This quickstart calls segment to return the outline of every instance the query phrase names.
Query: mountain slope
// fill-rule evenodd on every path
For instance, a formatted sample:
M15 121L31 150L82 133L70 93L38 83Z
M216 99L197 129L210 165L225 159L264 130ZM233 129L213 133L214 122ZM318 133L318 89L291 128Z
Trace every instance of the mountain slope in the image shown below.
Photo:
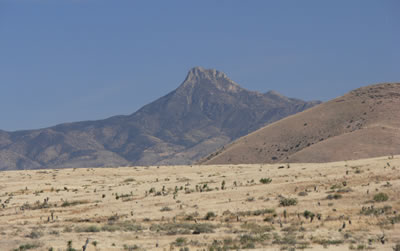
M378 84L357 89L345 95L269 125L243 137L206 158L201 162L206 164L251 163L298 162L324 162L355 159L375 157L400 153L400 83L393 84Z
M187 164L207 155L222 146L265 125L313 106L320 102L305 102L300 100L287 98L274 92L263 94L246 90L231 80L223 73L212 69L207 70L200 67L196 67L190 70L185 80L177 89L142 108L133 114L126 116L116 116L104 120L69 123L39 130L12 132L0 132L0 170L41 168L89 167L133 165Z

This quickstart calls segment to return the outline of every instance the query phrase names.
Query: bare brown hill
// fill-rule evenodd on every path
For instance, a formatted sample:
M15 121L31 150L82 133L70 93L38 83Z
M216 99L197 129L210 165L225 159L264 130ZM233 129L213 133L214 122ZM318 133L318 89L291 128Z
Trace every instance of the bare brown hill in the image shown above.
M246 90L230 79L222 72L212 69L205 69L198 66L190 70L185 80L177 89L149 104L143 107L133 114L125 116L115 116L104 120L69 123L43 129L12 132L0 131L0 170L54 168L95 167L137 165L156 165L189 164L211 153L220 147L246 134L289 115L302 111L320 102L307 102L282 96L274 92L262 93Z
M306 111L291 116L271 124L239 139L205 158L201 163L206 164L268 163L285 162L326 162L375 157L400 153L400 83L386 83L363 87L352 91L345 95L314 107Z

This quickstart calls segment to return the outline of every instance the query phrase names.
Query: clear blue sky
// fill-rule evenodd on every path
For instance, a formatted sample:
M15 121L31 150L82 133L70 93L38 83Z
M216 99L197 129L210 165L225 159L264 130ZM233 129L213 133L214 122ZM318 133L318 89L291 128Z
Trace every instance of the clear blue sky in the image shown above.
M275 90L285 95L310 100L316 99L327 100L364 85L382 82L400 82L400 1L353 0L325 1L207 0L196 1L184 0L135 1L129 0L0 0L0 129L10 130L41 128L64 122L99 119L121 114L131 114L142 106L175 89L184 79L188 70L194 66L219 69L245 88L262 92Z

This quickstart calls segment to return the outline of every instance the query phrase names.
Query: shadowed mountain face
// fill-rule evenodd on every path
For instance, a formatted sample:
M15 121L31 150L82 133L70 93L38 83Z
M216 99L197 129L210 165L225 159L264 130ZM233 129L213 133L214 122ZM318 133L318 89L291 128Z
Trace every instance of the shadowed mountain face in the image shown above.
M400 154L400 83L370 85L355 90L343 96L314 107L306 111L280 120L241 138L207 157L201 162L207 164L269 163L282 162L326 162L367 158Z
M273 92L263 94L246 90L228 78L224 73L214 70L207 70L197 66L189 72L184 82L175 90L163 97L143 107L132 115L112 117L104 120L70 123L39 130L8 132L0 131L0 170L48 168L119 166L134 165L188 164L209 154L222 146L267 124L304 110L321 102L306 102L296 99L290 99Z

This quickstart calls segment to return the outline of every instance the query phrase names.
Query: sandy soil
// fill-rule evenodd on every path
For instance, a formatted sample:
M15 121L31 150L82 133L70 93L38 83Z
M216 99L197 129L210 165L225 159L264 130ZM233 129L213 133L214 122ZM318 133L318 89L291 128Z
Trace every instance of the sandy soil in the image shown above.
M67 250L70 241L70 250L81 250L89 237L88 250L199 250L238 249L279 250L283 249L334 250L364 249L391 250L400 240L400 156L320 164L233 165L136 167L17 171L0 172L0 250L50 250Z

